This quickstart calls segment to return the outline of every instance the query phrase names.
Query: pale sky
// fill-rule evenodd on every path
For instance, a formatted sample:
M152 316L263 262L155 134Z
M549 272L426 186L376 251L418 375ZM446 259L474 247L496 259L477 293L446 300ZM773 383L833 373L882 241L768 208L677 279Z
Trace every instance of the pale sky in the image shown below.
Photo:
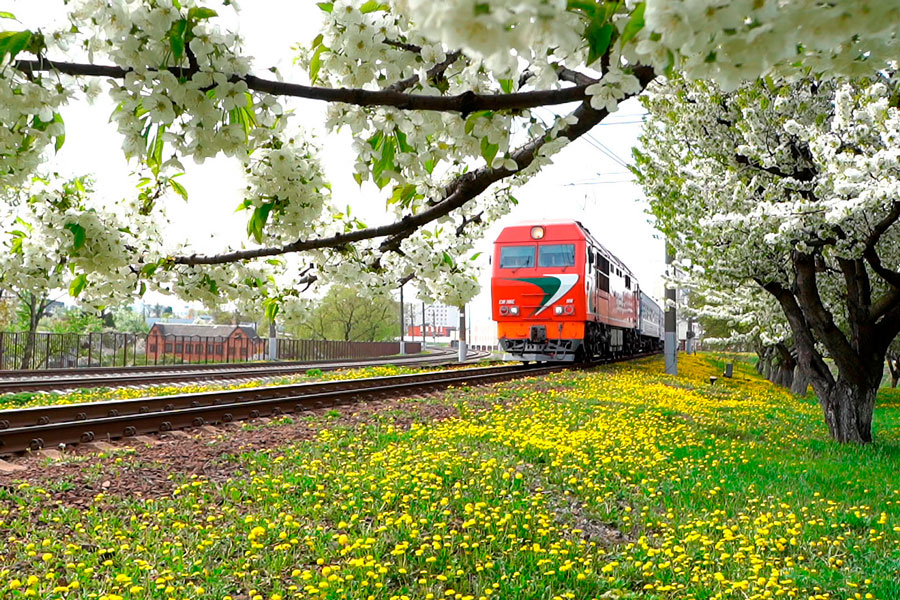
M642 192L620 161L631 162L631 151L640 133L642 108L635 100L620 105L620 110L590 132L590 139L580 138L553 157L555 162L514 193L520 202L509 215L493 225L477 249L482 251L482 292L470 303L473 331L491 333L488 258L493 240L504 226L521 221L545 218L580 220L602 244L624 261L636 274L643 288L658 298L662 295L663 243L649 223ZM243 173L236 160L221 157L198 165L186 160L186 174L180 180L189 190L191 202L171 201L166 210L172 221L170 240L187 240L201 252L216 252L229 243L238 244L246 240L246 213L234 213L244 187ZM93 106L78 102L65 108L66 144L47 166L65 174L94 174L97 192L111 200L134 194L134 178L129 176L135 165L128 165L120 149L121 139L109 121L113 105L104 94ZM269 66L277 66L285 80L308 84L307 74L292 64L292 45L309 43L317 34L321 15L313 0L255 0L242 2L240 20L230 22L243 35L245 52L255 58L254 67L261 76ZM292 100L282 103L295 110L295 120L317 134L324 151L322 159L338 205L348 204L368 222L385 221L384 199L372 183L359 187L352 178L353 158L350 133L332 134L323 129L324 102ZM46 25L48 17L61 18L65 13L62 0L7 0L4 9L14 13L25 26L33 29ZM178 300L148 295L144 301L184 306ZM542 110L542 117L549 118L549 111Z

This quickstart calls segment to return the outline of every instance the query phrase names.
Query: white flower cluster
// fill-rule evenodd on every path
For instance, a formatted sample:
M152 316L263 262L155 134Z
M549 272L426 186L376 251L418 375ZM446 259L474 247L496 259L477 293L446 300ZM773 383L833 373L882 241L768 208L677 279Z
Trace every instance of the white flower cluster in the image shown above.
M49 146L59 145L64 135L64 126L58 111L69 100L70 92L64 88L59 88L46 77L29 78L16 70L0 64L0 182L5 185L14 186L21 184L36 171L42 160L42 156Z
M566 10L566 0L458 0L435 2L431 0L394 0L393 4L399 12L409 15L419 31L433 39L439 40L451 47L464 49L472 55L483 59L486 66L499 77L509 77L518 72L521 60L530 63L542 60L549 48L559 58L572 57L584 47L580 32L583 27L576 15Z
M26 189L17 202L7 197L2 204L4 229L0 235L0 244L6 249L0 256L0 279L4 288L39 293L68 288L83 306L95 308L120 301L139 292L139 281L130 268L143 256L149 255L146 249L160 243L159 233L151 222L136 220L126 223L120 217L92 199L81 184L37 181Z
M255 214L251 218L251 235L254 227L258 225L257 233L260 242L283 244L326 232L333 221L331 216L334 210L330 202L330 189L318 159L318 148L301 133L283 143L258 149L250 158L247 170L247 196L243 207Z
M103 57L130 71L123 80L109 80L110 94L119 105L112 118L124 138L123 148L127 156L166 164L181 169L180 158L191 157L200 162L221 153L245 158L253 147L270 140L282 110L273 96L248 91L246 83L239 78L249 73L249 59L239 54L241 40L234 34L220 31L211 13L192 0L184 0L176 8L170 0L77 0L69 14L92 57Z
M627 0L610 19L625 42L618 50L629 64L651 64L661 74L675 67L693 78L712 79L728 90L742 82L769 73L803 73L806 68L815 73L853 75L870 73L896 58L900 42L895 25L900 21L900 3L877 0L839 0L831 3L818 0L645 0ZM584 22L574 15L582 4L553 0L397 0L393 4L413 22L421 33L482 58L488 66L499 73L514 71L519 61L531 64L547 49L563 60L585 57Z

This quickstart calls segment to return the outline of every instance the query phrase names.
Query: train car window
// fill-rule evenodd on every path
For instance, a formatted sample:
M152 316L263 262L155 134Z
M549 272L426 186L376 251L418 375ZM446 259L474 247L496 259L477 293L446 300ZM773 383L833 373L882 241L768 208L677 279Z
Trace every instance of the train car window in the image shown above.
M601 273L599 276L599 289L604 292L609 293L609 276Z
M626 289L631 289L631 281L630 276L626 275L625 278L625 285Z
M505 246L501 247L500 263L499 268L513 268L534 267L535 257L535 245L528 246Z
M550 245L541 245L539 248L538 265L541 267L554 267L575 266L575 244L552 244Z
M609 267L610 267L608 259L602 255L598 254L598 259L597 257L598 264L598 268L602 273L607 274L609 273Z

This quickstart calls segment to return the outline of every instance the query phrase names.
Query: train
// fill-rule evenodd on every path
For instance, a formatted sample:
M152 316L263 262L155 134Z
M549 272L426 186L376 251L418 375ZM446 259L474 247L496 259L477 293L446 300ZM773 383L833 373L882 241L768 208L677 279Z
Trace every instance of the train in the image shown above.
M505 227L494 242L491 283L492 317L497 324L500 348L514 358L526 362L582 362L662 351L664 335L664 314L658 303L642 290L633 272L619 259L595 239L584 225L575 220L531 222Z

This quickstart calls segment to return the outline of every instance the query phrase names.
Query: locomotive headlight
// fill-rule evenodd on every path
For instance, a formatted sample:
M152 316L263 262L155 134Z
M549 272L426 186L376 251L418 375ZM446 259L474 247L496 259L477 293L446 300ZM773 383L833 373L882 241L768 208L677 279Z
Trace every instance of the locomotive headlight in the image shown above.
M518 315L519 313L519 307L517 306L513 306L509 307L509 313L512 315Z
M565 314L570 315L574 314L574 306L572 305L566 305L564 309Z
M509 312L509 307L505 305L501 305L503 306L500 306L499 311L501 315L507 315Z
M562 315L563 313L563 307L561 306L556 306L554 309L554 313L557 315Z
M531 228L531 235L532 239L539 240L543 238L545 232L543 227L540 226L536 226Z

